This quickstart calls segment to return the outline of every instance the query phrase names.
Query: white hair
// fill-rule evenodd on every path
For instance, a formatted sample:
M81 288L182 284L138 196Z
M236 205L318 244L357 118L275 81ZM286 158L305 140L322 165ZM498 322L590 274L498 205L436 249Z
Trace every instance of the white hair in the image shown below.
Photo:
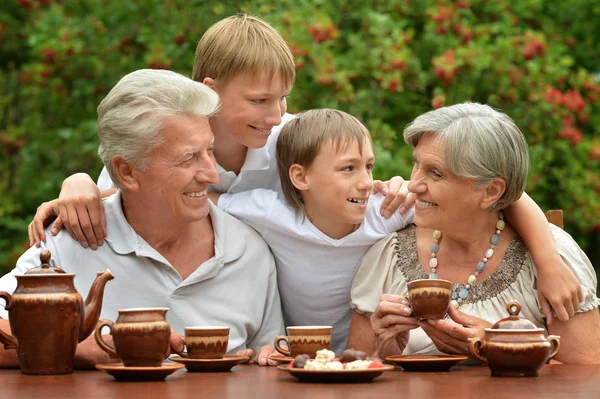
M426 113L418 117L404 129L404 141L414 149L425 134L431 134L443 140L445 147L445 160L450 171L459 177L473 181L484 188L497 178L504 179L507 188L495 205L495 209L503 209L518 200L525 189L529 167L528 146L522 133L509 116L486 105L475 103L464 103L437 109Z
M160 132L161 125L164 119L179 114L185 114L204 117L209 117L217 111L219 106L219 95L208 87L175 72L164 70L143 69L127 74L118 82L102 101L98 107L98 134L100 143L98 153L114 183L122 189L121 183L113 167L112 161L115 156L120 155L126 161L143 170L147 168L151 152L163 143L163 138Z

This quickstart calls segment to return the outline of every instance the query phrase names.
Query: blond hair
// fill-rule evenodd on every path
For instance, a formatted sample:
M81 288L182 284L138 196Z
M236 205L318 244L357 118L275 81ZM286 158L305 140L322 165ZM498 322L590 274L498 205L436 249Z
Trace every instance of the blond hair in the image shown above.
M285 85L291 88L295 78L295 66L293 56L287 44L278 32L271 26L259 18L243 14L239 14L224 19L214 24L204 33L197 46L195 56L192 78L196 81L201 82L207 77L223 82L242 74L249 74L253 77L266 72L271 79L278 74L282 77Z
M311 166L324 144L331 143L337 152L344 151L354 139L358 144L361 155L365 140L372 143L369 131L358 119L342 111L330 109L315 109L299 113L296 117L285 124L282 128L276 144L276 155L279 174L283 192L288 203L297 210L304 211L304 203L300 192L292 183L289 177L290 167L294 164L298 164L307 168Z
M217 111L219 106L219 95L207 86L172 71L164 70L143 69L125 75L112 89L97 107L98 118L99 154L112 180L118 188L123 188L117 173L114 169L112 161L118 154L128 162L143 170L147 169L152 151L164 142L160 129L164 119L180 114L209 117Z
M503 113L495 110L489 106L477 103L464 103L437 109L426 113L418 117L404 129L404 141L413 148L417 146L421 138L426 134L431 134L443 140L445 148L445 159L449 170L458 177L472 181L483 187L489 185L498 177L506 182L506 190L494 206L495 209L504 209L519 199L525 189L529 167L528 146L522 133L510 117Z

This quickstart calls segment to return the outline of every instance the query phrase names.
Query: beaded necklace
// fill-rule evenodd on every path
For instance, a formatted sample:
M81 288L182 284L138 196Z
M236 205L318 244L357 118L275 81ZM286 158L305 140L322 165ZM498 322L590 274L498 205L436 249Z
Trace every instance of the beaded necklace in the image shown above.
M479 261L476 267L476 271L469 277L466 284L459 284L460 288L458 296L454 290L451 302L451 306L456 308L467 298L471 295L471 286L477 281L477 277L483 272L489 259L493 256L495 246L499 244L500 240L500 235L505 226L504 217L502 212L498 212L498 220L496 224L496 230L491 239L491 244L489 249L487 249L481 261ZM429 261L430 272L429 279L438 279L437 271L438 263L437 254L439 250L439 242L441 238L441 232L438 230L434 230L433 235L433 242L430 246L431 257Z

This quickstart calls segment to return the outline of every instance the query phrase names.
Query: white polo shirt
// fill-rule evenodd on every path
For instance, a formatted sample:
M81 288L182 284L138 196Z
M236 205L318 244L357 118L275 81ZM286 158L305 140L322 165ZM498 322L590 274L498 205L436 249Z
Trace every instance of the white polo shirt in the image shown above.
M216 184L210 187L210 191L221 193L237 193L257 188L261 188L270 189L282 193L275 154L276 152L276 143L281 129L285 123L294 118L294 115L287 113L283 115L281 124L273 128L265 146L255 149L249 149L239 175L231 171L227 171L217 163L216 167L220 181ZM104 167L97 182L98 188L102 191L115 187L106 169Z
M223 194L218 201L218 207L245 222L258 231L272 250L277 266L278 283L281 296L285 325L332 325L332 350L340 354L346 347L351 319L350 294L353 277L359 262L372 245L382 238L412 222L414 214L414 208L404 215L395 212L389 220L380 215L380 208L384 197L378 194L370 195L365 219L358 229L349 235L340 239L333 239L323 233L313 225L303 213L296 210L289 205L282 195L270 190L258 189L236 194Z
M215 256L201 264L189 277L182 281L181 277L168 261L136 233L126 220L121 205L121 191L105 199L107 230L106 244L94 251L83 247L63 230L55 237L48 233L46 244L55 263L69 273L75 273L75 287L85 299L97 272L109 268L116 278L106 284L101 317L114 321L118 315L118 309L145 307L168 307L167 320L173 329L183 336L185 326L222 325L230 327L228 353L251 347L257 353L263 345L272 345L275 335L283 333L283 325L274 259L264 240L251 228L211 204L210 213L215 234ZM39 256L41 249L34 246L24 253L17 262L16 268L0 279L0 290L12 293L16 288L16 275L20 275L29 269L40 265ZM3 300L0 309L0 317L8 319Z

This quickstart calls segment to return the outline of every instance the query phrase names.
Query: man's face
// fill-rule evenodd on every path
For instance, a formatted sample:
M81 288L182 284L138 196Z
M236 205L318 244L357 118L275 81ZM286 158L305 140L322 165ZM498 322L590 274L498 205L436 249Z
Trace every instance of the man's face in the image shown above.
M285 85L282 77L278 74L272 77L267 74L256 76L244 74L232 78L228 81L222 83L217 81L213 87L219 95L221 100L221 107L217 115L211 117L211 126L218 137L233 139L244 146L250 148L260 148L265 145L273 127L279 125L287 108L286 98L291 88Z
M137 180L139 187L137 198L143 205L161 218L169 221L186 223L203 219L207 216L209 212L207 190L209 185L218 183L219 179L215 166L215 162L213 154L213 137L208 118L181 114L164 120L161 127L161 133L165 142L152 152L149 167L144 171L137 171Z

